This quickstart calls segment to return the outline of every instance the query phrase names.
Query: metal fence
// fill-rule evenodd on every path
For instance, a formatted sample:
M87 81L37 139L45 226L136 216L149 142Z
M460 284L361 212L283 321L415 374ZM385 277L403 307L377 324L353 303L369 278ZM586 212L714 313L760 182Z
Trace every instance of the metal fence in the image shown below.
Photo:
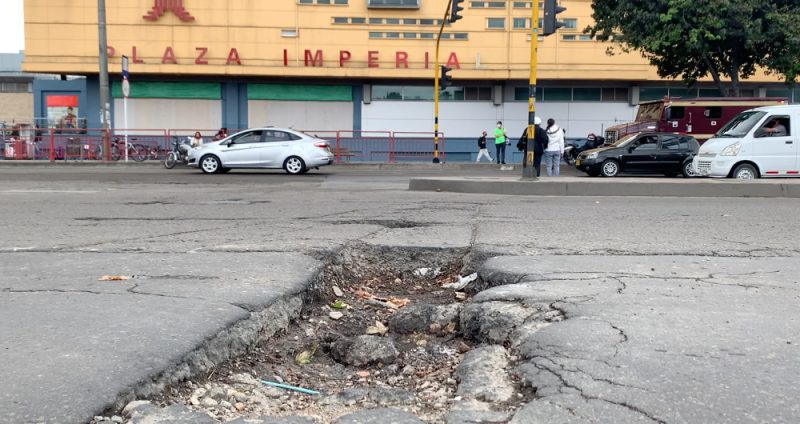
M357 162L375 162L388 163L422 161L431 161L434 156L434 132L413 132L334 130L303 130L304 133L329 141L336 163ZM52 129L35 129L24 135L11 133L3 134L1 158L8 160L76 160L104 160L104 132L100 129ZM214 129L115 129L108 132L111 149L117 153L115 160L125 158L125 144L144 146L149 160L163 160L171 149L173 144L200 132L206 142L212 141L218 130ZM444 133L439 133L439 158L444 161L445 140ZM235 134L237 130L231 130L228 134Z

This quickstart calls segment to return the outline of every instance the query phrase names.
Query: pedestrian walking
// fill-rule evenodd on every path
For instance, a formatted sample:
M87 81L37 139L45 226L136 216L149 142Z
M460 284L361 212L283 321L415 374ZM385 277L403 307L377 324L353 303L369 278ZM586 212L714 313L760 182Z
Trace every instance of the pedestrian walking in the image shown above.
M547 176L559 176L560 165L560 161L564 151L565 145L565 140L564 133L560 127L556 124L554 119L550 118L547 123L546 133L548 137L548 143L544 153L544 159Z
M507 141L507 137L506 130L503 126L501 121L498 121L495 130L494 128L494 133L496 152L496 160L497 164L506 164L505 160L505 156Z
M483 131L481 136L478 138L478 142L479 152L476 161L477 164L481 159L484 155L488 159L489 163L493 161L487 149L487 144L486 139L487 135L488 135L486 131Z

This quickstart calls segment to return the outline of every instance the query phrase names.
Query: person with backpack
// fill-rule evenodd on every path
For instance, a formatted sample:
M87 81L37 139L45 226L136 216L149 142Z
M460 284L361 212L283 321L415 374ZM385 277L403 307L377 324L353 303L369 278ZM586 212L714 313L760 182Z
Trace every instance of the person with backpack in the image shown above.
M536 172L536 176L539 177L541 172L541 165L543 154L548 146L549 140L547 133L541 126L541 118L536 117L534 121L534 141L533 145L534 159L533 166ZM525 127L519 141L517 146L518 150L523 151L528 140L527 127Z
M482 157L485 156L489 162L493 161L487 149L486 141L487 133L486 131L483 131L481 136L478 138L478 142L479 152L475 163L479 163Z
M545 167L547 176L559 176L561 158L565 148L565 135L561 128L556 124L554 119L550 118L547 122L546 132L548 137L548 144L544 154Z

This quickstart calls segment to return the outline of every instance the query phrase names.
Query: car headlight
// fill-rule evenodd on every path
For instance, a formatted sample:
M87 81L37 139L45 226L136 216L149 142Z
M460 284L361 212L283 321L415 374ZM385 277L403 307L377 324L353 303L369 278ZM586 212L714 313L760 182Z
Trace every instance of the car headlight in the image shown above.
M742 146L740 142L737 142L724 148L720 154L722 156L737 156L740 151Z
M586 159L596 159L598 157L599 153L600 152L595 152L588 154L586 157Z

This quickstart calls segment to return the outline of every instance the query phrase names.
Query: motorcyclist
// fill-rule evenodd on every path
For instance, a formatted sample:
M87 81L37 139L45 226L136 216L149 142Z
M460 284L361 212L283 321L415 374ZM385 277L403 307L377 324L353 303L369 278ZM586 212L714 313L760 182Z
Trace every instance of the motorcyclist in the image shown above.
M188 140L182 142L178 147L183 157L187 157L189 153L190 149L196 148L200 146L203 142L201 133L199 131L194 133L194 137L189 137Z

